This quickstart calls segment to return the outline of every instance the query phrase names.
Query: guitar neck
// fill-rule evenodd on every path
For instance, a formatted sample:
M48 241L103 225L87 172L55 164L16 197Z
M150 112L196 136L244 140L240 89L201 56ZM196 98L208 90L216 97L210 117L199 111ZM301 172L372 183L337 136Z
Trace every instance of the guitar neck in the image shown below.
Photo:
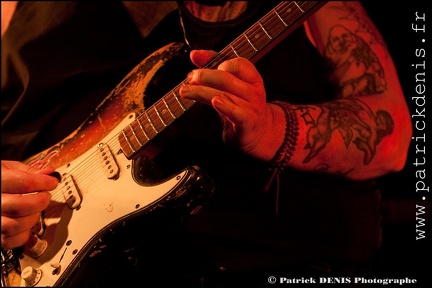
M219 64L229 59L238 57L242 57L247 59L254 63L258 60L304 22L309 16L325 4L323 1L284 1L280 3L231 43L219 52L216 56L205 68L211 68L215 69Z
M239 57L245 58L254 63L258 60L293 31L299 27L306 19L325 4L325 1L283 1L274 8L218 53L204 68L212 69L216 69L218 65L227 60ZM128 158L132 158L140 152L144 146L187 111L194 106L195 102L191 100L183 99L179 96L179 88L187 82L184 80L140 115L118 135L118 139L123 152Z

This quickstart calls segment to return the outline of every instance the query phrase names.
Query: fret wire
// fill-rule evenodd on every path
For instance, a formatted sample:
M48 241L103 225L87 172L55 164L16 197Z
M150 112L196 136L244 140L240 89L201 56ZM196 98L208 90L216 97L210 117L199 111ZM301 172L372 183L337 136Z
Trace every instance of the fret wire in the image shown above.
M303 9L298 5L296 1L294 1L294 3L299 9L302 13L304 13Z
M186 110L184 106L180 100L177 95L177 93L174 89L173 92L174 93L172 93L178 104L179 104L183 111L187 111Z
M273 10L278 17L285 26L287 27L288 25L284 20L279 14L276 9L273 9Z
M154 130L156 133L160 133L163 129L165 127L162 123L160 119L154 109L154 108L154 104L153 106L149 108L153 108L153 109L151 109L147 110L147 115L149 118Z
M164 96L163 101L165 106L172 117L174 119L178 118L175 116L173 112L170 108Z
M177 117L173 117L172 113L169 108L170 107L166 108L168 107L164 97L162 101L158 101L157 105L158 107L158 109L163 120L166 125L167 126L171 124L176 118Z
M131 144L131 143L128 138L126 134L124 129L123 128L122 133L126 142L134 154L136 152L132 145Z
M242 43L243 45L236 50L239 56L246 58L250 58L259 51L255 46L256 49L248 42L247 41L248 45L244 45L245 41L244 43Z
M244 46L246 50L250 47L247 47L250 45L253 49L252 53L249 53L252 55L260 50L266 45L269 43L268 39L264 39L265 41L264 45L259 45L262 44L263 37L259 37L261 33L261 31L264 31L269 39L272 39L272 37L262 23L260 22L261 29L256 25L255 25L249 29L249 30L244 33L245 36L246 42L242 39L236 42L242 42ZM244 49L237 48L238 53L242 55L243 55L242 51L244 51ZM258 41L253 42L253 39L257 40L257 36L258 37ZM263 47L257 47L257 45L261 46ZM243 45L239 43L238 45ZM248 36L248 32L250 36Z
M258 50L254 45L249 38L246 33L243 33L243 34L248 42L255 51L259 51Z
M143 146L135 132L133 128L132 124L133 123L129 124L130 129L134 137L140 146Z
M164 126L168 126L167 125L163 120L157 108L157 105L154 105L154 109L157 115L161 122Z
M170 106L174 108L173 111L174 114L178 116L175 117L178 117L182 115L185 111L185 108L183 104L179 101L178 96L177 97L175 93L169 95L170 97L166 99L170 100L167 102L172 104ZM171 97L174 95L175 95L175 97Z
M308 10L316 4L316 1L298 1L299 5L300 6L304 7L304 9L302 8L304 10Z
M271 35L270 35L260 21L259 24L262 29L268 37L271 41L273 39Z
M233 46L234 45L230 45L231 48L234 53L238 58L239 56L239 55Z
M273 16L270 23L270 19L267 25L267 29L274 32L274 33L278 35L284 31L286 27L288 27L291 23L292 25L292 21L287 21L287 20L284 16L287 12L289 17L294 16L296 17L293 18L297 18L294 14L298 11L293 4L288 4L287 6L282 8L283 4L281 7L276 7L276 8L272 10L274 11L277 18ZM278 13L278 10L282 12Z
M269 19L270 18L265 19L266 23L265 24L267 31L271 31L273 36L277 36L285 31L288 26L293 22L291 21L288 23L285 18L283 14L287 14L290 16L288 17L293 17L296 11L298 12L298 9L293 10L289 7L289 3L287 7L283 8L283 12L275 13L276 14L268 16L273 16L273 17ZM276 7L273 11L277 12L282 6L280 7ZM294 8L296 6L290 5ZM274 16L275 15L278 17L274 17ZM283 21L280 20L282 19ZM264 19L263 22L264 23Z
M251 41L253 41L254 44L257 49L258 47L258 50L262 50L269 42L271 40L267 37L263 37L264 35L264 34L261 29L257 26L256 28L249 33Z
M157 135L158 131L151 120L148 114L146 113L148 112L144 112L144 114L147 118L148 122L156 133Z
M242 55L244 54L248 55L250 54L251 56L262 49L263 48L258 46L259 42L257 42L254 44L252 39L245 33L244 33L246 41L243 40L245 39L241 39L238 44L238 45L242 45L241 48L237 48L238 53ZM250 53L243 53L243 51L248 51L249 49ZM251 47L252 49L252 50L250 49Z
M166 97L167 103L168 106L171 107L172 112L175 117L177 118L177 117L182 115L183 111L177 100L170 94L169 93L169 97ZM176 116L177 115L179 116Z
M281 15L285 21L290 24L297 19L298 19L299 15L303 14L302 10L299 9L297 3L295 6L291 4L290 11L287 11L287 9L285 9L281 11ZM293 9L295 10L291 10L291 9Z
M237 53L239 55L246 58L249 58L257 52L260 50L253 44L251 40L245 32L241 35L244 36L239 38L234 41L232 46L238 47L235 50Z
M144 135L147 139L147 140L151 140L150 139L144 128L144 127L141 122L140 119L142 118L140 117L141 116L137 117L136 121L138 122L140 128Z
M216 68L216 66L226 60L231 59L229 56L229 51L225 48L205 67L210 68ZM254 43L252 39L252 35L258 35L253 31L255 30L256 32L257 28L257 25L253 25L252 27L248 29L245 33L246 37L248 34L251 35L247 37L250 41L252 43ZM237 44L240 45L240 43L244 43L248 44L249 42L242 42L242 38L244 38L239 36L238 38L233 41L233 46L237 46ZM243 56L243 54L238 50L241 48L236 48L237 53ZM262 49L258 47L257 46L257 41L253 46L257 49ZM277 5L280 6L281 4ZM258 37L261 38L263 37Z

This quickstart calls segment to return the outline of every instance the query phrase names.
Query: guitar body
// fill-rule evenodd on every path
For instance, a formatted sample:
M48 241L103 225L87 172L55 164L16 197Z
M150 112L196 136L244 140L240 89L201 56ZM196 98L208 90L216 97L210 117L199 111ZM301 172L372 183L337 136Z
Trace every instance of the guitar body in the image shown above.
M151 214L159 215L163 209L167 215L181 219L187 215L196 213L207 201L214 191L212 181L195 166L188 167L166 179L152 180L141 171L149 170L147 158L140 156L129 159L123 154L117 141L117 135L144 110L144 101L147 87L153 76L170 60L184 52L184 47L178 43L173 43L160 49L145 59L127 75L78 129L68 137L56 145L30 158L26 163L39 168L52 164L60 174L62 179L57 188L51 192L52 198L50 205L43 213L40 227L35 228L37 237L31 239L20 255L12 255L9 261L15 263L6 284L13 286L69 286L74 275L84 273L80 269L90 258L99 257L113 240L114 234L118 238L132 222ZM27 282L20 275L23 271L25 276L33 280ZM123 242L117 238L115 242Z

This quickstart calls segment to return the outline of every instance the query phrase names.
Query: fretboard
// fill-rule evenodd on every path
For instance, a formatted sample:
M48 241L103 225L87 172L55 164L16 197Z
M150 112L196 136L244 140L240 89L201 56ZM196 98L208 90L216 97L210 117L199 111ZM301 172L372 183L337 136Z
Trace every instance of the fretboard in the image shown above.
M283 1L270 11L258 21L218 53L204 68L216 69L218 65L227 60L239 57L243 57L255 63L259 58L265 54L305 21L309 16L325 4L325 1ZM191 100L183 99L179 96L179 88L187 82L184 79L182 82L147 109L130 124L119 133L118 139L123 152L128 158L133 158L147 144L193 106L195 102Z

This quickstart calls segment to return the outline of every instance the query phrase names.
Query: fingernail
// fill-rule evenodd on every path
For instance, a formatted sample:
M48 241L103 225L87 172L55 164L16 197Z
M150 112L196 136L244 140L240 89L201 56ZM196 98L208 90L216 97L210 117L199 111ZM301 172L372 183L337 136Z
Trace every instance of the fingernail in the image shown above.
M189 86L188 85L184 85L180 87L179 92L180 96L182 96L182 97L186 95L190 90Z
M224 104L221 98L219 97L215 97L212 99L212 103L213 107L217 109L223 107L224 105Z

